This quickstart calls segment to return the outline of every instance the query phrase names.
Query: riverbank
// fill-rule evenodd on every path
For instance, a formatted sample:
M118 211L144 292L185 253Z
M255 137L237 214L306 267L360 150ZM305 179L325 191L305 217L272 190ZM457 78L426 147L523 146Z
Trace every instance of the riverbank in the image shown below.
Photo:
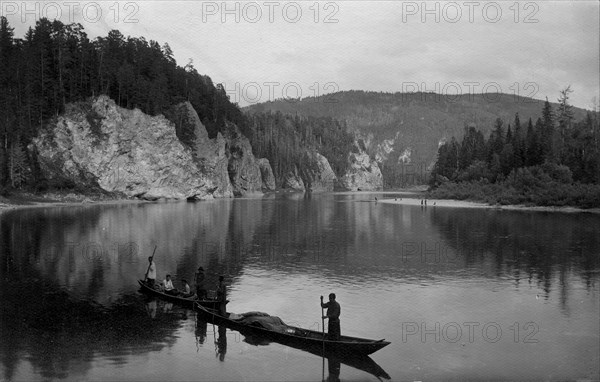
M527 211L550 212L579 213L584 212L600 214L600 208L585 209L569 206L541 206L488 204L483 202L451 199L430 198L424 188L409 189L393 191L379 191L333 192L337 195L373 195L373 199L368 201L380 203L391 204L421 206L425 208L480 208L500 210L514 210ZM41 195L25 192L21 192L7 197L0 196L0 213L9 210L28 208L63 207L68 206L77 206L95 204L149 203L150 201L127 197L123 195L94 193L88 194L79 194L71 192L54 192Z
M480 208L500 210L511 210L528 211L549 212L579 213L584 212L600 214L600 208L585 209L567 206L538 206L516 205L492 205L487 203L471 201L448 199L432 199L426 198L424 193L422 199L414 198L402 198L404 197L378 199L377 203L408 205L422 206L424 208Z
M60 206L77 206L93 204L137 203L142 203L147 201L127 197L125 195L102 192L91 192L86 194L76 193L68 191L55 191L50 193L39 194L28 192L13 192L8 196L0 196L0 213L9 210L28 208L57 207Z

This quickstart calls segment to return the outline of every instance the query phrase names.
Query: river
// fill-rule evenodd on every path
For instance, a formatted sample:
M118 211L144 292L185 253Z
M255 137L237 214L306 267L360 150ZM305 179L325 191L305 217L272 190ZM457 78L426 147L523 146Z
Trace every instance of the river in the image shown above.
M342 308L341 321L342 334L391 341L390 345L371 355L372 362L393 380L560 380L600 378L600 218L599 214L521 211L384 204L373 200L398 197L392 194L331 194L316 195L280 194L262 197L194 202L69 206L6 211L0 215L0 378L6 380L108 380L317 381L321 380L378 381L376 373L344 363L336 364L307 352L275 343L258 344L236 332L197 320L196 313L140 295L137 280L146 272L147 258L156 246L155 259L160 280L169 272L178 285L183 277L191 281L199 265L206 269L208 289L214 289L221 274L229 287L229 312L263 311L280 317L286 323L321 331L319 296L334 292Z

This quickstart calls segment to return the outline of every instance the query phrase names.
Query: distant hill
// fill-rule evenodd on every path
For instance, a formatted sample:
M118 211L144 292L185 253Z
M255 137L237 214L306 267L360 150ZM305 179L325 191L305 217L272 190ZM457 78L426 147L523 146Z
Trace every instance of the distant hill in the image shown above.
M439 143L454 136L458 139L462 138L465 126L473 126L482 131L487 138L498 116L504 121L505 125L512 124L517 112L521 122L525 127L530 117L535 122L541 113L544 101L507 94L492 93L487 94L443 95L432 93L391 93L356 91L346 91L315 97L310 97L299 100L279 100L248 106L242 110L249 113L277 111L287 114L297 114L301 116L328 117L346 121L348 127L362 136L369 152L388 168L410 163L429 170L435 161ZM579 120L585 116L586 110L574 108L575 120ZM552 102L555 111L558 104Z

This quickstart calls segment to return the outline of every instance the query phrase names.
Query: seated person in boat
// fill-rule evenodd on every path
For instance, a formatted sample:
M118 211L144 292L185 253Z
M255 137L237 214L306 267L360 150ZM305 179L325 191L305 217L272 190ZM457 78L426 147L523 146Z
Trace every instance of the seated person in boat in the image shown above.
M323 304L323 296L321 296L321 308L327 308L326 316L323 316L323 319L328 319L328 340L339 340L341 335L340 322L339 317L341 313L341 309L340 305L336 300L336 295L333 293L329 293L329 302Z
M195 294L191 293L191 289L186 279L182 279L183 288L182 291L182 296L186 298L188 298L194 296L194 295Z
M180 293L174 288L170 275L166 275L166 279L163 282L164 293L176 296L177 295Z

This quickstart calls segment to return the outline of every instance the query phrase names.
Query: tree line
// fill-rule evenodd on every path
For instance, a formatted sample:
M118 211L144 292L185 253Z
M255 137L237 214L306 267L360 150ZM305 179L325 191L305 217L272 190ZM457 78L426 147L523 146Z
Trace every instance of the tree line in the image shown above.
M231 103L222 84L214 84L209 76L198 74L191 59L186 66L177 65L170 46L140 37L125 37L117 30L112 30L105 37L89 38L80 23L67 24L42 18L30 27L23 38L16 38L12 28L5 17L0 17L0 149L0 189L19 188L40 184L40 175L36 165L35 150L27 150L28 146L41 129L53 124L67 104L103 94L107 95L120 106L128 109L137 108L149 115L163 114L173 105L187 100L194 107L211 138L226 129L226 120L239 126L243 134L249 137L257 157L267 157L273 165L279 179L294 166L303 164L302 153L315 149L328 158L336 172L342 172L351 143L345 124L329 118L305 118L263 114L250 117L243 114L237 104ZM176 129L177 137L185 144L191 147L195 138L192 129Z
M529 194L528 199L536 199L531 191L556 186L568 193L579 191L566 190L563 185L570 185L579 190L590 190L588 186L576 187L580 185L600 185L600 120L598 111L588 112L585 118L579 121L574 121L572 107L568 101L572 89L568 87L561 91L556 111L546 99L540 116L534 123L531 118L524 124L520 121L518 112L506 128L503 119L498 118L487 140L479 130L472 126L467 126L461 142L454 138L439 147L437 160L431 174L430 185L434 189L441 187L440 195L452 189L463 197L469 197L469 193L464 186L457 188L456 184L465 183L476 193L482 191L473 184L496 184L510 189L513 195L506 198L506 202L515 202L516 194ZM554 199L561 196L555 195L549 199L528 201L541 204L562 204ZM455 185L449 186L448 181ZM455 197L459 195L445 195Z
M280 112L264 112L262 113L248 114L247 133L254 151L255 156L269 159L278 186L281 186L286 175L295 169L310 169L313 163L306 152L317 152L327 158L335 174L339 177L344 174L348 164L347 158L353 147L354 137L348 130L346 122L327 117L301 117L297 115L284 114Z
M116 30L110 31L107 36L90 39L80 24L65 24L43 18L37 21L34 27L30 27L23 38L17 38L5 17L0 17L0 134L0 186L18 187L37 181L39 176L35 170L35 155L25 148L44 126L54 121L55 117L64 111L66 104L85 100L91 96L106 94L120 106L127 108L138 108L150 115L160 114L174 104L188 100L198 113L210 136L214 136L225 127L225 120L240 124L244 123L243 115L237 106L231 102L220 84L214 85L209 77L198 73L191 61L183 67L176 64L171 47L166 43L161 46L158 42L140 37L126 37ZM192 138L189 131L178 131L179 138L188 145Z

